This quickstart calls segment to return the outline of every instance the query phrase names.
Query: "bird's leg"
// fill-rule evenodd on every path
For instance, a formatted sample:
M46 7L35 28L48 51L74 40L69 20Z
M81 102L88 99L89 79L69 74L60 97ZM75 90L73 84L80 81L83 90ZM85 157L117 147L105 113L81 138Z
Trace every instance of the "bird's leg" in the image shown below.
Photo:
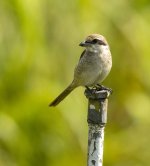
M97 85L95 86L97 90L108 90L112 95L113 91L112 89L99 84L95 84Z
M91 91L91 89L87 86L85 86L88 91Z
M87 91L91 94L93 94L96 90L96 88L94 87L90 88L87 86L85 86Z

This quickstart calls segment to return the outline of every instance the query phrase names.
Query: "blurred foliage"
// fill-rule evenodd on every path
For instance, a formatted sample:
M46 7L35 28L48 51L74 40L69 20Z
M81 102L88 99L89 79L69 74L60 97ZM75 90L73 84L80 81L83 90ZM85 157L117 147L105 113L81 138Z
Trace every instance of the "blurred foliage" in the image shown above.
M55 97L69 84L72 79L74 67L78 60L82 50L78 45L88 34L95 33L103 34L109 42L113 58L113 67L109 77L105 80L103 84L113 89L114 93L109 100L108 124L106 128L105 137L104 166L109 166L149 166L150 142L150 117L150 51L149 47L150 39L150 0L122 0L118 1L112 0L108 1L96 0L77 0L73 1L67 0L63 1L59 0L51 1L53 0L1 0L0 3L0 105L0 166L70 166L81 166L86 165L87 141L87 125L86 121L87 101L83 93L85 88L78 88L63 102L57 108L48 108L49 102Z

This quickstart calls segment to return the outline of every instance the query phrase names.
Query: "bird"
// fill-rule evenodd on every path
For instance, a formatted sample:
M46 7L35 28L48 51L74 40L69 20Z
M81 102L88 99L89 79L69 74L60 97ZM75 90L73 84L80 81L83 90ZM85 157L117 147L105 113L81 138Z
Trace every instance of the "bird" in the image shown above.
M78 45L85 48L80 57L78 63L75 68L74 71L74 75L73 80L65 90L49 104L50 107L58 105L63 99L67 96L76 88L80 86L86 87L88 89L97 85L102 86L100 85L103 81L108 75L109 74L112 67L112 58L109 45L108 45L107 41L103 35L97 34L91 34L87 36L84 41L83 41Z

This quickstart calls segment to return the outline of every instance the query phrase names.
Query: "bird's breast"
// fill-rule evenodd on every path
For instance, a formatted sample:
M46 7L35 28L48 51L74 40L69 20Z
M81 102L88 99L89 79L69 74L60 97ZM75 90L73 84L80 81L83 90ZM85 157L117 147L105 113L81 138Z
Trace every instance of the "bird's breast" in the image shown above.
M102 71L103 66L101 62L101 57L96 54L85 54L80 60L75 70L74 77L74 81L75 79L77 83L81 85L92 86L95 82L99 76Z

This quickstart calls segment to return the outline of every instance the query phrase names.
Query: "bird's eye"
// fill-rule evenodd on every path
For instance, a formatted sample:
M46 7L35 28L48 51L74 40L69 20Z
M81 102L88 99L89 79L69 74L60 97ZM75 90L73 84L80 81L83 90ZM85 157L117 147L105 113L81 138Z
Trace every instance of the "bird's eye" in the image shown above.
M91 42L95 44L99 41L96 39L95 39Z

